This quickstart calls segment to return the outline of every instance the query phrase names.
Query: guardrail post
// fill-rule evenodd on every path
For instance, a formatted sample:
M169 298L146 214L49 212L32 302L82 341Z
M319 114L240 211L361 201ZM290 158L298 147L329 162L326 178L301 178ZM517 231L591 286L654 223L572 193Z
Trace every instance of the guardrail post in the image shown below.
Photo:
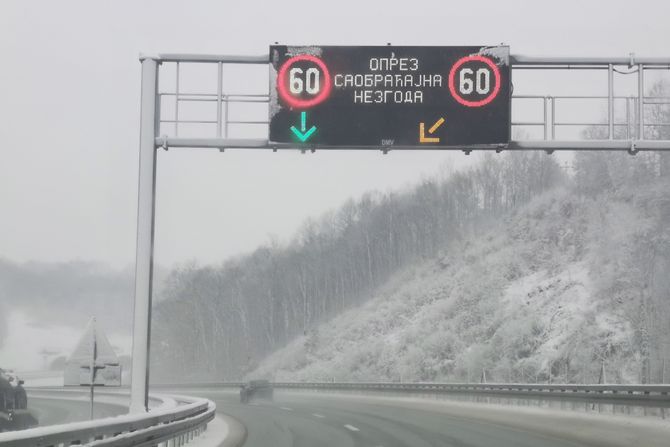
M157 133L157 92L158 60L153 57L142 57L141 114L139 160L138 199L134 309L130 413L148 412L149 351L150 339L151 305L153 260L156 166L156 153L155 140Z

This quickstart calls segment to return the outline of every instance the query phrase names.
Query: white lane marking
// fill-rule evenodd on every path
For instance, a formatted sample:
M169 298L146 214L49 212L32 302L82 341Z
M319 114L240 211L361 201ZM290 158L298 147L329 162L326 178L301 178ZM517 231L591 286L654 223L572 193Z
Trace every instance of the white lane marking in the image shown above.
M279 408L287 411L292 411L292 408L286 407L282 407L284 406L281 407Z
M351 431L356 432L360 431L357 427L347 424L345 424L344 427Z
M313 413L312 415L318 418L325 418L325 416L317 413Z

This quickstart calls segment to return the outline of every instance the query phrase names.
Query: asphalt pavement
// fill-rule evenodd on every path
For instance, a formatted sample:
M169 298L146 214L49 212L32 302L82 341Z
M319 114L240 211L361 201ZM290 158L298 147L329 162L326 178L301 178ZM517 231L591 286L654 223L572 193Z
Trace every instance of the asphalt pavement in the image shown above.
M343 399L333 399L328 396L314 393L275 393L275 401L255 401L248 404L239 404L239 394L234 390L204 390L191 389L179 391L210 398L215 401L219 411L236 419L246 428L246 437L242 437L244 447L448 447L562 447L580 445L571 440L564 440L541 433L493 423L446 415L429 408L424 410L370 401Z
M90 414L90 408L89 403L85 395L78 399L56 399L37 397L33 397L29 391L28 395L29 401L29 411L38 419L39 426L43 426L75 422L85 421L89 420ZM121 405L109 403L96 402L94 408L94 414L95 418L103 418L127 413L127 408Z

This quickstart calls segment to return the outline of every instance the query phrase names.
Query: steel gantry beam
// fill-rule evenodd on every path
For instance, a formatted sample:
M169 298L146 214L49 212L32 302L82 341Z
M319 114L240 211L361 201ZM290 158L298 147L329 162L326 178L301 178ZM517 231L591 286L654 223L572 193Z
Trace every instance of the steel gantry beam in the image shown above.
M323 149L356 150L455 150L467 152L474 150L493 150L499 152L506 150L541 150L549 152L558 151L590 150L595 151L610 151L614 150L634 152L643 151L661 151L670 150L670 141L664 140L544 140L512 140L508 146L474 146L458 147L433 145L429 146L393 146L393 148L314 145L303 147L282 143L272 143L265 139L190 138L158 137L155 140L155 146L165 148L203 148L226 149L295 149L310 150Z
M175 98L175 119L164 119L159 115L157 124L168 123L174 125L175 134L156 134L155 146L165 148L266 149L296 149L313 151L318 149L379 150L386 152L392 150L461 150L468 153L474 150L541 150L549 152L567 150L603 150L626 151L633 153L640 151L661 151L670 150L670 141L645 139L645 129L652 126L670 128L670 123L645 123L644 105L649 104L664 104L670 106L670 97L653 100L644 96L644 72L650 70L670 70L670 57L637 57L632 54L625 57L536 57L520 55L510 55L511 70L604 70L608 72L607 86L608 96L512 96L512 99L538 99L544 103L544 115L542 121L532 122L511 122L512 126L544 126L544 139L530 140L512 140L509 145L467 146L463 147L434 145L428 146L411 145L375 146L341 146L302 144L304 145L275 143L263 138L229 138L228 131L230 124L268 124L268 121L260 120L234 121L229 119L229 104L249 102L269 102L269 94L259 95L232 94L223 90L222 67L229 64L269 65L269 55L249 56L180 54L160 54L151 59L159 63L177 63L177 74L174 92L155 92L159 99L170 96ZM556 121L556 104L559 100L578 99L607 100L607 123L591 123L595 127L601 126L607 128L607 138L590 140L584 139L562 140L555 138L557 127L581 125L586 126L590 123L564 123ZM216 93L186 93L179 89L179 66L189 64L218 64L218 73ZM615 97L614 92L614 73L617 67L635 68L638 74L637 97ZM217 108L216 116L207 120L188 120L179 118L179 103L197 101L216 102ZM216 134L209 136L184 138L178 135L179 124L216 124ZM628 111L626 123L615 123L614 101L625 99ZM626 126L627 139L615 139L615 127ZM227 113L222 113L222 103Z

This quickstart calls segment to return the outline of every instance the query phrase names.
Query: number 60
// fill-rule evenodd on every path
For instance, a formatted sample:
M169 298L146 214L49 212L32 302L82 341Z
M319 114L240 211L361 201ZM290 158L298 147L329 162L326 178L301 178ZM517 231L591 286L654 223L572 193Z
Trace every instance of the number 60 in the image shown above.
M320 80L320 73L318 69L314 67L307 69L305 73L305 81L299 76L303 74L302 68L295 67L290 69L289 74L289 89L291 93L297 95L301 94L305 91L309 94L314 95L318 94L320 87L319 78Z
M480 68L475 72L469 68L463 68L459 74L459 90L461 94L471 94L475 89L478 94L488 94L490 90L490 70L486 68ZM474 73L474 81L470 77L466 77L467 75L472 76Z

